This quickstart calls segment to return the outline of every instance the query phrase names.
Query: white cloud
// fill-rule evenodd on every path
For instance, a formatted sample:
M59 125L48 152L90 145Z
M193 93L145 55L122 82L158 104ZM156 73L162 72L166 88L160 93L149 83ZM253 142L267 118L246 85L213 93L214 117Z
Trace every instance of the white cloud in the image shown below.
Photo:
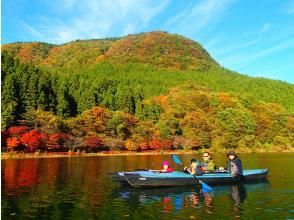
M113 32L122 35L141 31L152 19L163 11L169 3L169 0L166 0L158 2L145 0L118 0L114 1L106 0L84 0L82 3L75 0L63 0L58 3L69 15L65 21L58 17L41 17L37 24L33 27L31 26L30 34L39 40L55 43L64 43L75 39L98 38L108 36ZM52 11L56 11L57 15L61 15L59 9L51 8Z
M236 69L241 69L247 67L248 65L252 65L257 62L257 60L263 57L265 57L278 51L292 49L290 48L294 48L294 38L292 37L287 40L283 40L275 44L274 46L268 47L264 49L259 48L259 52L247 54L238 55L234 55L223 58L225 59L220 59L221 64L225 66L230 66Z
M28 33L32 35L37 37L38 38L42 38L44 37L42 33L40 31L33 27L23 21L21 21L22 26L26 29Z
M242 36L243 35L238 35L238 39L233 43L230 44L230 46L227 46L227 44L224 44L220 42L219 43L218 45L224 45L220 48L214 48L215 54L217 56L226 56L226 54L231 54L231 53L241 49L251 48L254 47L252 46L257 47L255 46L263 42L263 38L265 33L270 29L271 25L269 22L267 22L259 29L251 34L250 33L250 38Z
M205 27L205 28L209 28L209 24L216 22L221 18L221 16L225 11L235 0L221 0L223 1L215 0L202 0L199 1L191 7L188 7L183 11L176 15L174 19L169 22L165 25L172 26L175 31L183 33L192 33L190 32L196 33Z

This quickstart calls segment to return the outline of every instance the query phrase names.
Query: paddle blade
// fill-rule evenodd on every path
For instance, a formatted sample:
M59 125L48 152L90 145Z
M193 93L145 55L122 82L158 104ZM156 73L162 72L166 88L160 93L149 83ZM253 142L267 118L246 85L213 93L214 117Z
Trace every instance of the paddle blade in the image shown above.
M174 153L172 157L174 162L179 165L180 163L181 165L181 162L179 158L178 158Z
M212 191L212 188L204 182L203 181L199 181L202 186L202 188L203 192L207 192Z

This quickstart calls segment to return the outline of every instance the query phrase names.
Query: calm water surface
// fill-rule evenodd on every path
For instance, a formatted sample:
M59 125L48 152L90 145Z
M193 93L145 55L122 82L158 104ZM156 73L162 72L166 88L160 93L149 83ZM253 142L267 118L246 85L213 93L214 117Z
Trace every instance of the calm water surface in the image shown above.
M294 153L264 153L262 154L240 154L245 169L258 168L269 168L268 181L252 184L213 187L213 192L207 193L198 192L195 187L181 188L142 189L134 189L113 183L107 176L108 172L127 170L142 168L159 169L162 161L167 159L172 161L171 156L162 155L152 156L119 156L67 158L9 160L1 161L2 167L1 173L2 181L1 218L6 219L132 219L294 219ZM213 154L216 165L224 166L226 158L224 154ZM187 165L192 156L188 155L181 155L180 157ZM200 155L192 155L200 159Z

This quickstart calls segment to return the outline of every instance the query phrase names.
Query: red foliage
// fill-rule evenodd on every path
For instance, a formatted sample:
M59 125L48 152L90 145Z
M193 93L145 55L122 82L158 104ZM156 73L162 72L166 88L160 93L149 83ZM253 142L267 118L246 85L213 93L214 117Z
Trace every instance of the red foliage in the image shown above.
M6 143L8 148L13 148L11 149L18 147L20 144L20 142L17 137L11 137L7 138L7 139Z
M172 148L173 144L174 143L170 140L162 140L156 139L158 140L152 140L149 144L150 149L151 149L160 150L158 149L170 150Z
M29 128L26 126L13 126L8 129L8 134L13 137L18 137L18 138L23 134L28 131Z
M57 149L62 147L64 142L67 137L67 135L63 133L56 133L48 135L46 141L46 145L48 149Z
M150 149L156 149L154 150L158 149L162 149L163 147L163 143L159 140L152 140L149 145Z
M93 136L91 137L86 138L85 142L87 146L93 148L97 148L103 146L103 143L101 139Z
M170 150L171 149L173 145L173 141L169 140L165 140L164 142L163 140L163 146L165 150Z
M139 146L142 151L150 149L149 148L149 143L146 141L142 142L139 144Z
M42 134L39 132L35 130L32 130L28 132L23 134L20 139L22 144L24 144L27 148L28 150L32 152L36 150L37 148L41 146L42 140L44 138L44 134Z

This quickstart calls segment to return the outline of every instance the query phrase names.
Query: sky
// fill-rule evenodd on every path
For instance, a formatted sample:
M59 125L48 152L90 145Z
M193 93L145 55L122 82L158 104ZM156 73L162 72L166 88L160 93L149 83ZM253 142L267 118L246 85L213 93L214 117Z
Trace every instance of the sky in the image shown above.
M78 39L89 39L122 36L130 34L159 30L179 34L201 43L214 59L226 68L248 75L258 77L264 77L294 83L294 0L181 0L55 0L2 0L1 31L1 44L16 42L23 42L38 41L59 44Z

